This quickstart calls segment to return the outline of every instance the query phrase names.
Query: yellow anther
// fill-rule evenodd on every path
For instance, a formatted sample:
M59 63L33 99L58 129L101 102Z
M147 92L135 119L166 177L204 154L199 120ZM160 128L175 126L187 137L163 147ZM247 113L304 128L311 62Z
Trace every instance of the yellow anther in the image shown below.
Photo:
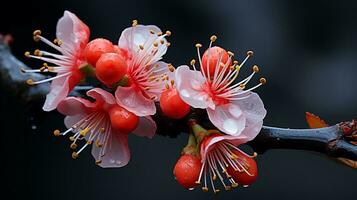
M252 157L255 158L258 156L257 152L254 152Z
M41 30L36 30L33 32L33 36L37 36L42 34Z
M153 45L154 47L158 47L158 42L154 42Z
M225 186L225 190L227 191L231 189L231 186Z
M207 192L209 191L208 187L202 187L202 191Z
M220 191L221 190L217 189L215 190L214 191L215 195L216 194L220 192Z
M260 78L260 83L264 85L265 83L266 85L266 81L267 82L265 78Z
M210 38L211 41L214 42L217 40L217 36L216 35L212 35Z
M144 48L144 46L143 45L139 45L139 47L142 51Z
M70 141L74 141L76 139L72 136L70 137L69 138Z
M235 154L233 153L229 156L233 159L237 159L239 157Z
M75 149L77 148L77 144L73 143L71 143L70 148L74 150Z
M233 62L234 65L238 65L238 61L236 60L234 61Z
M165 86L166 89L169 89L170 88L169 84L166 83Z
M157 35L158 36L162 36L163 33L162 32L158 32Z
M172 80L170 81L170 82L173 87L175 82L176 81Z
M233 57L234 55L234 53L230 51L227 52L229 56Z
M238 183L233 183L230 185L234 188L238 187Z
M166 33L166 36L171 36L171 31L166 31L165 35Z
M104 133L105 132L105 128L103 126L101 129L100 127L100 132Z
M33 80L31 79L29 79L25 82L29 85L34 85L35 84Z
M133 20L132 23L133 28L134 27L137 26L138 22L137 20Z
M247 55L249 56L253 56L254 52L252 51L247 51Z
M40 40L40 35L35 35L34 34L33 39L35 42L39 42Z
M92 144L92 141L87 141L87 144L90 145Z
M102 160L96 160L95 163L97 165L101 164L102 162Z
M34 55L37 56L42 56L42 52L38 49L37 48L34 52Z
M60 134L61 134L59 130L54 130L53 132L54 136L60 136Z
M241 84L239 85L240 89L243 89L241 90L245 89L246 85L245 84Z
M167 47L171 46L171 43L167 42L166 45Z
M259 71L259 67L256 65L253 66L253 71L256 73L260 72Z
M203 46L199 43L198 43L194 46L197 48L201 48Z
M78 153L74 152L72 154L72 158L74 159L78 158Z
M27 57L30 58L31 55L29 51L27 51L23 54Z
M215 175L211 178L214 180L218 179L217 178L217 176Z
M192 59L190 63L191 65L195 65L196 62L195 59Z
M84 130L80 131L80 135L84 137L85 137L90 130L90 128L85 128Z

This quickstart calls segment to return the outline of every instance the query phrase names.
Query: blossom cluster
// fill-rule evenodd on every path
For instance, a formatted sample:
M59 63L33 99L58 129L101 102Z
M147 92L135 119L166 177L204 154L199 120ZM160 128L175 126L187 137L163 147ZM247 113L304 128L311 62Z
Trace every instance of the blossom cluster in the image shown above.
M39 29L33 32L34 41L41 41L53 48L57 53L36 49L33 54L26 52L26 57L38 59L44 62L40 69L23 70L24 73L45 73L54 74L50 78L42 80L27 80L29 86L51 81L50 90L46 97L43 110L48 111L56 110L66 116L64 120L67 130L63 131L55 130L53 135L60 136L70 135L72 157L76 159L85 148L92 145L92 154L97 165L104 168L125 166L131 160L127 136L132 133L138 136L152 138L156 135L157 126L151 115L162 114L166 117L174 119L188 118L189 129L191 133L189 143L175 167L174 173L180 184L187 188L193 188L202 182L204 191L208 190L207 182L211 180L213 192L219 191L213 183L218 178L227 190L240 184L249 185L256 176L255 160L237 147L251 140L260 132L266 112L262 100L253 90L267 82L262 77L258 85L246 88L255 74L259 72L258 66L253 66L251 75L238 82L237 80L240 70L254 52L248 50L247 57L240 63L233 59L233 53L212 44L217 40L216 36L211 37L208 49L201 55L202 44L197 44L198 62L192 60L189 66L183 65L176 68L161 60L170 45L166 38L171 35L170 31L163 32L155 25L140 25L135 19L130 27L123 30L116 45L104 38L90 39L90 28L73 13L65 11L56 26L56 39L52 42L44 37ZM208 117L217 130L209 132L189 117L191 109L206 109ZM90 86L85 95L71 92L82 85ZM156 106L160 106L161 113L157 113ZM224 181L223 174L229 179ZM82 146L77 147L81 140Z

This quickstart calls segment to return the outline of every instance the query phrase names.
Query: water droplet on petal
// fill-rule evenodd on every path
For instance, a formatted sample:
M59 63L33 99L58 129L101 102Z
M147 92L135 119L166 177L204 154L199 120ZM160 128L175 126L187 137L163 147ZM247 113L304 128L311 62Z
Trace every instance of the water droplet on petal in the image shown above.
M231 119L226 119L223 123L223 127L226 132L230 134L235 134L238 130L238 126L235 120Z
M189 92L185 89L182 89L180 93L181 93L182 96L186 97L190 97L190 96Z

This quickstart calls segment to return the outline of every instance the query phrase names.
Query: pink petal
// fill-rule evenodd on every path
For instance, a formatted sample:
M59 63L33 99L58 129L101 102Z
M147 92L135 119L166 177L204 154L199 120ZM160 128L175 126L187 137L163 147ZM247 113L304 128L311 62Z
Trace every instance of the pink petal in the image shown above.
M110 106L110 105L114 105L116 102L115 97L110 93L100 88L95 88L90 90L86 93L87 95L88 96L93 98L97 101L102 101L106 103L106 104Z
M263 120L267 113L264 107L264 105L258 94L251 92L249 97L245 99L234 101L232 103L240 107L246 120L246 130L241 134L245 134L248 138L247 142L248 141L254 139L258 133L259 133L263 123Z
M88 43L90 32L88 26L81 21L76 15L68 11L65 11L63 17L60 18L57 24L57 32L56 34L58 39L62 41L62 43L61 47L72 54L76 54L78 50L83 49L84 49L87 43Z
M152 45L155 41L158 42L158 48L157 46L158 51L154 56L154 57L151 62L152 63L147 63L146 65L156 62L161 59L164 54L166 53L167 49L167 48L166 44L162 44L160 41L162 40L166 43L167 43L166 39L162 36L160 37L156 35L158 34L151 34L150 31L155 31L153 32L157 33L162 31L156 26L152 25L136 25L138 26L126 28L122 33L119 40L118 45L121 48L129 50L134 56L138 56L142 53L150 53L154 46ZM145 45L144 49L150 48L146 51L139 51L139 45Z
M70 128L75 124L81 120L86 116L84 115L78 114L80 115L67 116L65 117L64 122L65 126L68 128Z
M180 94L181 97L186 103L195 108L202 108L204 109L208 107L212 104L212 102L208 95L208 94L205 93L201 87L204 84L205 80L201 73L197 71L194 71L190 70L188 66L181 66L176 69L175 76L175 84L177 89Z
M94 106L92 102L91 102L86 99L81 98L77 97L68 97L66 98L58 104L57 109L61 114L69 116L81 114L85 114L87 110L87 108L93 107Z
M230 142L231 143L236 146L238 146L245 143L247 138L246 136L241 134L242 135L237 136L225 135L215 137L210 140L205 146L201 145L200 153L201 155L202 160L204 160L208 152L213 148L215 147L213 146L217 143L225 140Z
M153 138L156 133L157 127L155 122L150 116L146 116L144 117L140 117L140 120L138 126L132 133L133 133L139 136L144 137Z
M245 127L246 123L246 120L240 107L234 104L229 103L223 105L217 106L214 110L210 108L207 108L208 117L213 124L214 125L220 130L225 133L229 135L237 136L241 134L241 133Z
M143 96L140 90L136 90L135 86L126 87L122 87L118 86L116 90L115 95L117 104L118 104L126 109L131 112L140 117L144 116L153 115L156 113L156 109L154 101Z
M104 168L113 168L122 167L128 164L128 163L130 159L130 150L128 144L128 135L115 132L111 132L110 138L109 138L106 151L104 156L100 158L102 162L98 165ZM106 147L103 147L99 148L94 145L92 147L92 156L97 160L99 160L99 155L101 149Z
M68 80L69 82L69 76L63 76L65 77L58 78L52 81L50 89L50 92L46 95L46 99L43 108L43 110L48 112L54 110L62 100L66 98L69 92L69 85Z

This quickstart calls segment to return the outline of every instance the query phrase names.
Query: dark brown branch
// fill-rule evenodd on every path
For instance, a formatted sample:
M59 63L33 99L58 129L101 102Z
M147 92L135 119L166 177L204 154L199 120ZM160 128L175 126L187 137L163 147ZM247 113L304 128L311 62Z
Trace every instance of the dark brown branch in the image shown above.
M264 126L258 136L252 141L248 143L253 149L259 153L263 153L270 149L295 149L319 152L334 158L346 158L352 160L357 161L357 145L353 145L357 138L355 122L351 122L320 129L286 129ZM13 56L5 43L0 40L0 80L3 87L11 88L12 94L22 98L24 102L36 101L40 98L42 99L48 91L48 85L42 85L35 87L29 87L24 83L29 77L20 72L20 68L29 68ZM210 123L204 110L196 109L192 109L191 114L184 119L178 120L169 119L162 115L158 105L158 114L155 115L154 118L158 125L158 134L166 136L174 137L183 132L187 132L188 127L186 123L189 118L196 118L205 128L213 128L212 124ZM42 75L35 75L34 79L43 79ZM347 126L351 125L350 130Z

